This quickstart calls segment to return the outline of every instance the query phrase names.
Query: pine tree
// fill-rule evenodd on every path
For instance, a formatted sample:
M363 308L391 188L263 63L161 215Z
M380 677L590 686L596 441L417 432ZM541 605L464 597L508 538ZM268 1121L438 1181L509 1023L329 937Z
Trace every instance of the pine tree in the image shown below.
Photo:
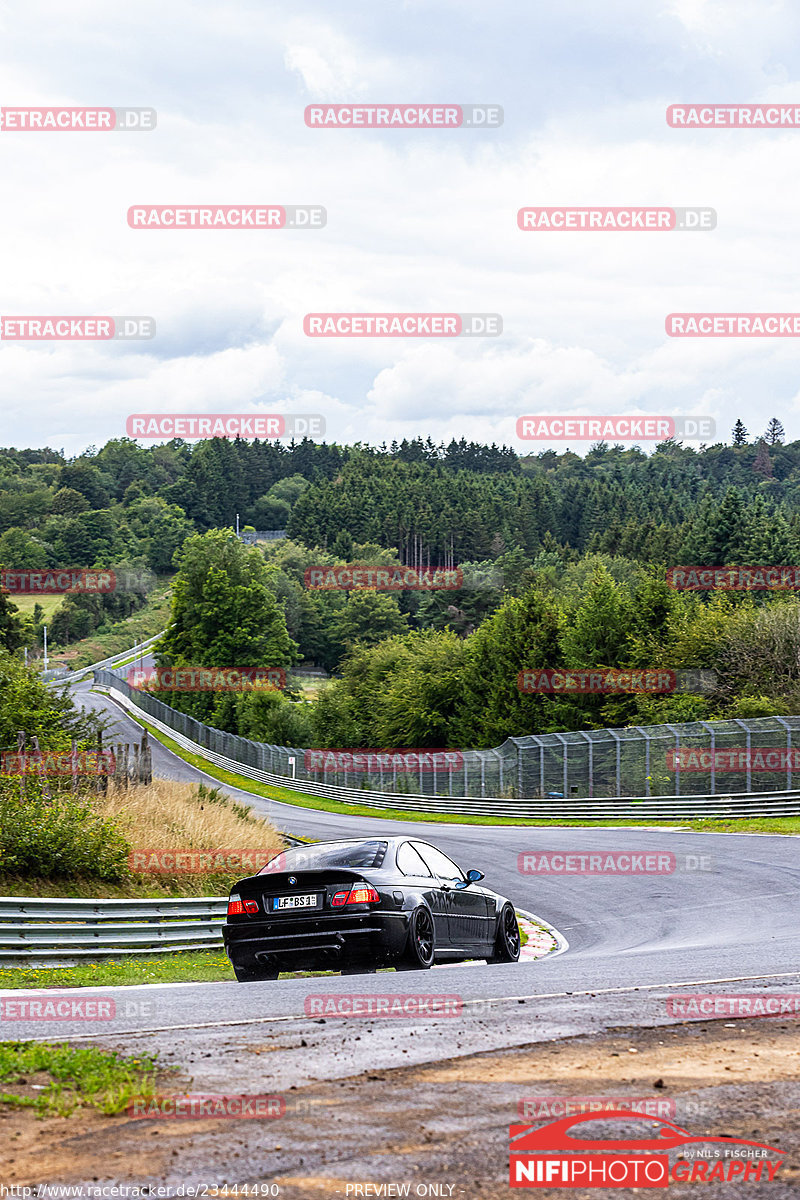
M737 419L736 423L732 431L732 445L739 447L746 445L748 437L748 431L741 420Z
M764 437L764 439L768 445L783 444L785 437L785 431L783 426L779 419L773 417L769 422Z

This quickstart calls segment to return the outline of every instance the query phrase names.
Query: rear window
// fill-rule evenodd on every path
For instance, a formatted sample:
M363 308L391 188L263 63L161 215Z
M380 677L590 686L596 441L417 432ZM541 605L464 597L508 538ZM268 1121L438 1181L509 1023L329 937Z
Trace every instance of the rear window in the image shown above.
M264 874L274 873L277 865L281 871L304 870L312 870L329 867L346 867L363 869L378 868L382 865L389 844L382 840L370 840L329 843L322 843L317 846L307 846L285 851L263 867L258 873Z

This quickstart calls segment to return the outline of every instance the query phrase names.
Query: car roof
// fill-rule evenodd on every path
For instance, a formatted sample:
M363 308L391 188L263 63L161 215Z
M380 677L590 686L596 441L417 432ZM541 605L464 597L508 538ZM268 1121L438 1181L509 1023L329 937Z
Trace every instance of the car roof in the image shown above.
M377 834L371 836L333 839L316 842L308 843L308 848L331 846L345 844L353 844L377 842L380 841L392 844L398 844L408 840L419 841L424 841L424 839L408 836L410 835L389 835ZM302 847L290 847L290 849L296 849Z

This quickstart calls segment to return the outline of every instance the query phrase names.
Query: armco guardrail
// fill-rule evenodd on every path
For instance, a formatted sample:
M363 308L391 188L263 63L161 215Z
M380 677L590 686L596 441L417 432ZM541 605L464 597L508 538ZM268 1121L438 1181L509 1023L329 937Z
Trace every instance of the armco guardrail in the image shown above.
M254 742L211 728L173 709L145 693L138 691L111 671L97 671L94 682L107 688L114 698L137 719L145 721L183 748L222 768L263 783L348 804L379 809L517 818L601 820L673 820L800 815L800 791L793 789L708 795L693 795L573 797L522 797L460 796L421 793L388 792L330 785L267 771L254 764L264 760L278 748ZM221 754L216 746L228 746L232 743L244 750L238 759ZM179 727L196 729L204 741L193 741ZM523 739L509 739L513 744Z
M139 652L153 646L163 634L162 630L148 639L125 651L101 661L79 669L75 672L60 668L55 668L51 671L42 672L44 682L62 681L71 683L77 681L90 672L105 668L112 668L117 665L123 664L134 656L138 657ZM58 676L55 671L62 671ZM45 674L50 678L44 679Z
M429 795L448 798L559 800L656 799L782 793L796 792L800 786L800 716L721 720L511 736L497 747L485 749L449 749L441 753L381 752L357 763L357 755L260 743L212 727L163 703L144 690L131 689L120 672L95 672L95 679L110 682L142 710L209 751L246 766L306 784L401 795Z
M0 897L0 966L68 965L81 960L164 953L182 950L218 949L222 944L221 926L225 923L227 900L210 897L151 900L97 900Z

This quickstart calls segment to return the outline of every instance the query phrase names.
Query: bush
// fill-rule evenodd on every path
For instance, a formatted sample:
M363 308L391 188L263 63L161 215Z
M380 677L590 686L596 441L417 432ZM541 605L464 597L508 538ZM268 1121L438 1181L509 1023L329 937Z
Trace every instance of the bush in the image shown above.
M49 799L42 794L42 783L31 776L25 780L25 796L22 795L20 778L6 777L0 780L0 874L13 874L49 878L69 878L92 877L109 882L120 882L128 877L127 859L130 847L114 822L98 815L94 810L91 796L84 794L56 793Z

